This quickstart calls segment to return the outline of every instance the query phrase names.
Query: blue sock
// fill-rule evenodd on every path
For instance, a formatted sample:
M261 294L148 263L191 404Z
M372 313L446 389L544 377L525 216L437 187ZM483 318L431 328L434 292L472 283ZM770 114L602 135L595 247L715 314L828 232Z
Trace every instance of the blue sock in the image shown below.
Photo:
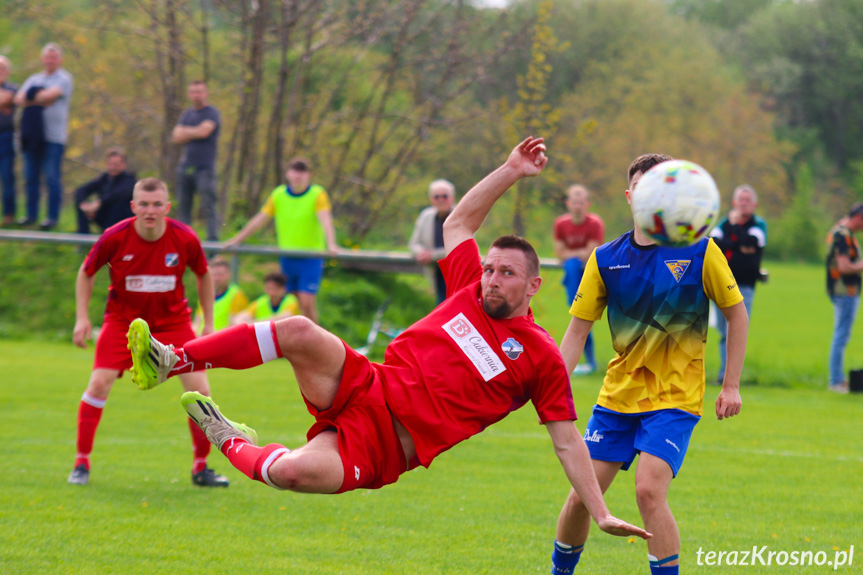
M572 574L576 565L578 564L584 545L574 547L555 541L552 557L552 575L567 575Z
M679 575L679 565L669 566L665 564L674 561L678 559L679 555L677 554L662 559L658 559L652 555L648 555L651 575Z

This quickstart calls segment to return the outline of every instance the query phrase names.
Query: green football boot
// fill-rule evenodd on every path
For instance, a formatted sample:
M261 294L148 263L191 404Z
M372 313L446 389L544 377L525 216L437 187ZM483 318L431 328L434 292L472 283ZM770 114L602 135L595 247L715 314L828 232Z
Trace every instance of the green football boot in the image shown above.
M149 326L145 320L138 318L131 322L128 332L128 348L131 352L133 365L131 369L132 379L140 390L149 390L166 381L172 368L177 364L179 358L173 351L173 345L165 345L152 337Z

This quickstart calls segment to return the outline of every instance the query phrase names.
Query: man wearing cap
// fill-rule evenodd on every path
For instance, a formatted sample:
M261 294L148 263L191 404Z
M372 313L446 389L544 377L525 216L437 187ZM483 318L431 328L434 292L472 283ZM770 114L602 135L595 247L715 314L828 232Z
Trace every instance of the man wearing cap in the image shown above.
M286 174L287 183L276 188L261 209L235 236L224 243L225 248L236 246L274 219L278 248L289 250L326 251L333 253L337 251L331 204L325 189L319 185L310 183L312 175L309 162L304 158L294 158L289 162ZM316 295L319 289L323 273L323 258L299 258L282 256L279 261L288 283L288 291L296 295L302 314L317 323Z
M863 261L860 257L860 247L853 233L863 230L863 203L856 203L849 213L837 222L829 232L827 238L829 249L826 262L827 272L827 290L834 307L834 330L830 350L829 369L830 373L829 390L839 393L848 393L849 389L848 382L844 372L844 352L850 338L860 301L861 277L863 270Z

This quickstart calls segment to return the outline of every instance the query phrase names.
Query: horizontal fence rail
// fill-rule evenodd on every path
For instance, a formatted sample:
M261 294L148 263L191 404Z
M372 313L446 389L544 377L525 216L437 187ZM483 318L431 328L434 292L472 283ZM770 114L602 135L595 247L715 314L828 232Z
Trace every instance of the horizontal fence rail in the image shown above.
M345 268L352 269L383 272L422 273L424 266L417 263L411 253L406 251L367 250L345 248L334 254L326 252L302 250L288 250L266 245L243 245L226 248L219 242L202 241L202 246L207 254L221 253L232 257L234 272L238 269L238 255L245 254L270 255L274 258L285 256L297 258L324 258L330 260L337 260ZM23 230L0 230L0 241L9 241L90 246L98 240L99 235L89 234L46 232ZM540 267L548 269L558 269L562 267L555 258L540 258Z

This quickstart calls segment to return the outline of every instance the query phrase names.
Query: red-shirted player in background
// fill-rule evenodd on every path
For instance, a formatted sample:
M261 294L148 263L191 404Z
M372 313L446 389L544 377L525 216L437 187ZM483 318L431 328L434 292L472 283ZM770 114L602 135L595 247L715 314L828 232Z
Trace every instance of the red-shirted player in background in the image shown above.
M257 448L255 431L225 419L211 399L196 393L186 393L181 400L186 410L235 467L251 478L275 487L302 492L337 493L359 488L377 488L396 481L400 474L418 465L429 466L435 456L486 428L530 400L551 436L554 448L573 487L584 499L600 529L616 535L650 536L644 531L610 515L595 478L584 441L574 425L575 413L568 374L554 340L534 322L529 303L540 287L538 255L526 240L511 235L496 239L482 265L474 235L495 202L520 178L540 174L546 163L544 140L528 138L514 149L505 163L471 189L443 226L446 258L441 262L449 297L435 310L394 339L387 348L383 365L371 363L335 336L303 317L231 327L173 350L153 339L144 321L133 321L128 334L133 357L133 380L145 390L175 374L205 367L249 368L282 356L290 361L308 408L317 420L307 434L309 443L292 451L278 443Z
M109 265L111 281L103 326L97 339L93 371L79 407L77 434L77 454L73 470L68 479L72 484L87 484L94 438L107 398L116 379L132 366L125 335L132 319L145 317L161 339L180 346L195 338L190 321L190 313L184 293L182 278L188 267L196 276L198 293L205 320L204 334L213 332L214 287L200 242L194 231L186 225L166 217L171 206L166 185L156 178L145 178L135 185L131 205L134 216L107 229L93 247L79 270L76 282L76 321L72 341L84 349L92 331L88 310L97 271L105 265ZM211 444L198 427L189 419L194 449L192 480L195 485L210 487L228 485L227 479L205 466ZM209 394L209 385L204 371L181 375L184 389Z

